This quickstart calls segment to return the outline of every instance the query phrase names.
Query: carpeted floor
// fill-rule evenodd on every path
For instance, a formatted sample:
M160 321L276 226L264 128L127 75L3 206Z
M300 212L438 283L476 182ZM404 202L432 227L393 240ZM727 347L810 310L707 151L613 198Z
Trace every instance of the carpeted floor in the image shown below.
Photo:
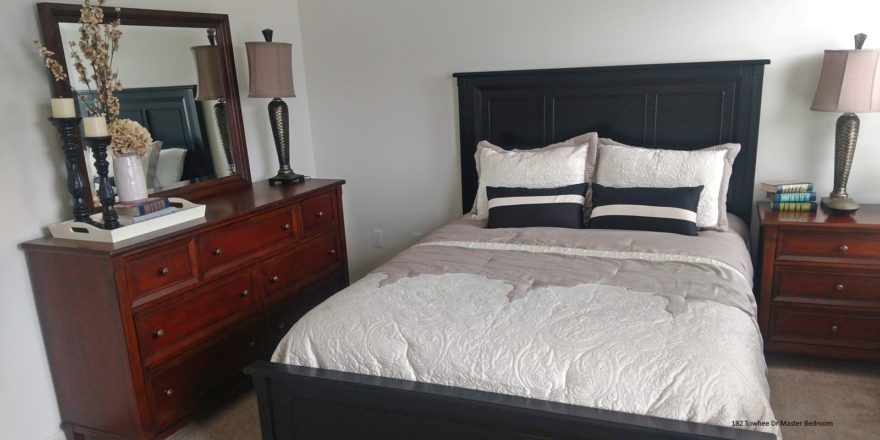
M831 426L782 427L785 440L851 439L880 439L880 364L775 355L767 355L773 409L778 420L805 422L832 422ZM170 437L169 440L238 440L259 439L260 435L256 401L253 392L248 392L237 399L192 422Z

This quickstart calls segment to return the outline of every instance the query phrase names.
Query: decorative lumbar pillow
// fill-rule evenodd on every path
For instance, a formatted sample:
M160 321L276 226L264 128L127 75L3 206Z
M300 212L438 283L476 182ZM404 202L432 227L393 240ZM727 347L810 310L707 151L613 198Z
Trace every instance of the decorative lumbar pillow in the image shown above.
M728 226L726 212L727 191L734 161L741 148L740 144L725 144L692 151L642 148L623 145L603 138L600 142L595 182L605 186L622 187L643 187L666 188L703 186L696 222L699 228L726 231Z
M489 199L489 220L486 225L487 228L523 228L537 226L581 229L584 224L584 203L587 190L587 182L555 188L507 188L490 186L486 188L486 193Z
M565 142L533 150L514 150L508 151L484 141L478 147L478 161L479 185L473 211L477 218L485 220L488 216L487 198L485 188L489 186L504 187L549 188L588 182L593 170L588 171L589 158L597 136L594 132Z
M593 207L590 219L589 227L599 229L641 230L673 233L694 236L699 233L696 222L698 205L703 187L655 188L634 187L628 188L607 187L593 183L592 188Z

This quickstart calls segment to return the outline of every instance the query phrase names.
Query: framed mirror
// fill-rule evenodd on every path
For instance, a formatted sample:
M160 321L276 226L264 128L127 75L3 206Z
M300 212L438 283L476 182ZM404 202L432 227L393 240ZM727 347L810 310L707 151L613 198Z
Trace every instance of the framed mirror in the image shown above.
M120 117L135 120L148 129L156 143L143 161L150 196L172 196L192 199L241 187L251 182L228 15L124 8L104 8L105 23L120 18L123 36L113 64L124 87L120 94ZM76 97L79 116L87 116L79 97L95 93L81 84L70 60L70 41L79 41L80 4L37 3L43 44L67 70L68 79L57 82L49 75L52 97ZM93 182L94 168L90 152L85 148L79 164L87 181ZM86 201L89 206L98 206L93 183Z

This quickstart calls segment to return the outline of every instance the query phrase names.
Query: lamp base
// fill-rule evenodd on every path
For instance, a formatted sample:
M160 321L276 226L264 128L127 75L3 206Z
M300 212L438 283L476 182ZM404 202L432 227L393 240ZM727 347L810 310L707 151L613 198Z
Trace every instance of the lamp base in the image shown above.
M305 176L291 171L292 172L280 172L275 176L269 179L270 186L277 183L282 184L286 184L301 183L305 181Z
M822 197L821 203L823 207L837 214L849 214L859 210L860 205L852 199L848 197L838 197L830 196L828 197Z

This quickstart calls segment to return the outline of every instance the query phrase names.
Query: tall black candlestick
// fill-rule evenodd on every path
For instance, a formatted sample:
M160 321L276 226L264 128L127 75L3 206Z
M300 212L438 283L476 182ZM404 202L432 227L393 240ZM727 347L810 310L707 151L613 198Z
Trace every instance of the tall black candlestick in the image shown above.
M119 227L118 216L114 207L115 197L110 184L109 173L109 163L107 159L107 147L111 141L111 136L105 136L101 137L86 137L85 142L91 149L95 162L95 166L98 179L98 196L101 202L104 223L103 227L106 229L115 229Z
M72 195L73 205L72 209L75 221L90 223L94 223L89 215L90 210L85 201L85 197L87 186L81 170L79 166L79 157L82 153L82 149L77 143L77 130L82 119L78 117L66 118L56 118L52 117L48 120L55 126L59 133L62 143L62 148L65 158L65 163L67 174L67 182L68 192Z

